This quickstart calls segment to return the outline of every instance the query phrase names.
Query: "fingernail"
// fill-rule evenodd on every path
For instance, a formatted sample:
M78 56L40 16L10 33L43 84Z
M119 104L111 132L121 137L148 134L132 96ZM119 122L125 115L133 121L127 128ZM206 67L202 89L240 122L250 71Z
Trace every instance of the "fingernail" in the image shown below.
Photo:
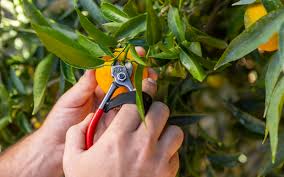
M135 48L137 53L138 53L138 55L142 57L146 55L145 54L146 52L144 48L140 46L136 46Z

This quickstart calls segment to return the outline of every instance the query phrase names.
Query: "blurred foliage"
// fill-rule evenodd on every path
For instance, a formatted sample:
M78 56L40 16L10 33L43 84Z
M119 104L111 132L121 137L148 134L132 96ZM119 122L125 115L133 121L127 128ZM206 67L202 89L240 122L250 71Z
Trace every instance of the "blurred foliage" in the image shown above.
M39 128L45 117L58 98L79 79L83 72L82 68L97 67L101 53L110 55L112 47L124 47L128 45L141 45L150 50L147 56L147 64L155 68L159 75L159 89L156 99L167 103L171 110L171 121L177 118L185 133L185 140L180 152L181 166L178 176L183 177L191 176L195 177L202 176L212 177L217 176L244 176L248 177L261 176L279 177L284 175L283 167L284 161L284 136L283 125L280 121L282 110L283 85L282 70L283 46L281 42L283 38L282 24L284 20L281 1L267 0L262 1L270 13L250 28L244 30L244 13L249 4L256 2L252 0L161 0L157 1L143 0L107 0L101 1L81 0L77 3L72 0L33 0L36 9L26 6L31 10L25 13L22 4L19 0L1 0L0 49L0 144L1 150L10 146L26 135ZM280 46L278 51L268 53L257 50L258 46L276 32L280 35ZM60 39L56 45L61 48L53 48L44 40L40 41L36 31L41 39L46 31L50 40L55 35ZM270 141L263 142L266 127L274 133L269 135L273 142L275 163L272 163ZM85 54L79 52L71 54L61 46L68 48L69 42L75 51L83 47ZM96 60L82 63L89 56ZM86 49L86 45L92 45L93 53ZM266 125L262 115L268 115L268 120ZM137 63L144 65L139 58L135 58ZM75 54L82 58L81 62L75 58ZM81 39L81 41L73 41L68 39ZM105 35L102 30L107 31L109 35ZM38 12L46 17L42 19ZM31 29L31 18L34 29ZM51 54L48 50L52 51L55 55Z

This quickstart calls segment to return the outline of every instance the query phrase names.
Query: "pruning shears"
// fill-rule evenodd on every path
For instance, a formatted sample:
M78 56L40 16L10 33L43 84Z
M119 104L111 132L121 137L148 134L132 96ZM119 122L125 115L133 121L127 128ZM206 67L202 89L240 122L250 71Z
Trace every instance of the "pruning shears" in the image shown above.
M92 118L89 124L87 129L85 143L86 141L86 149L89 149L93 145L94 135L98 124L104 113L106 113L110 110L117 107L121 106L124 104L136 104L136 92L133 86L131 81L131 77L133 72L133 67L131 62L121 63L117 61L112 64L111 70L111 74L113 78L113 81L108 91L99 106ZM188 120L188 116L183 116L170 119L168 120L168 124L175 125L185 125L195 123ZM152 103L152 97L146 93L142 91L144 109L146 114L150 107ZM113 93L120 87L124 87L127 88L128 92L120 94L114 98L112 98Z
M88 126L86 136L86 149L88 149L93 145L93 141L96 128L104 112L107 112L113 108L120 106L127 103L131 104L135 104L136 103L135 96L135 92L131 80L133 69L131 62L127 62L123 64L117 61L115 62L114 62L111 68L111 74L113 78L113 81L108 91L99 106L91 120ZM143 98L145 110L146 113L152 103L152 97L147 94L143 92ZM126 87L129 92L121 94L116 97L112 99L111 98L113 94L119 87Z

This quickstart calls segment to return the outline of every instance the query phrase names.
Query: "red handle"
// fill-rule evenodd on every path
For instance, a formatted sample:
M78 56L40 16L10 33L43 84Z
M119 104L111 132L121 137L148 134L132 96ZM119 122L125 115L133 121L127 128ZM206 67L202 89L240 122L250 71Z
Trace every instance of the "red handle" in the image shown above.
M93 141L96 128L103 114L104 110L102 109L98 109L95 113L91 120L91 121L88 126L86 136L86 149L88 149L93 145Z

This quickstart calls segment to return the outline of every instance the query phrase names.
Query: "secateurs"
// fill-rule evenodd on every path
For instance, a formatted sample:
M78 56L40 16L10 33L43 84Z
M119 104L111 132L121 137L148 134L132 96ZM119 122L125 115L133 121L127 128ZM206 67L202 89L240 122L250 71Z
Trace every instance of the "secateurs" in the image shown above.
M123 66L120 62L116 61L112 66L111 68L111 72L113 79L113 81L109 89L98 108L93 117L87 129L86 138L86 149L89 149L93 144L93 140L95 132L95 130L104 112L107 112L113 108L120 106L127 103L130 104L135 104L136 100L135 99L135 93L134 88L131 81L132 71L133 73L133 67L131 63L127 61ZM147 94L143 92L143 98L145 110L146 113L152 102L152 97ZM122 94L119 95L112 99L111 98L116 89L120 87L126 87L129 92Z
M113 78L113 81L108 91L102 101L91 120L88 126L86 136L86 149L89 149L93 145L93 141L96 128L104 112L107 112L112 109L120 106L124 104L136 104L136 93L132 84L131 79L133 68L132 64L129 62L122 64L118 62L114 62L111 68L111 74ZM173 117L168 119L168 124L173 125L186 125L191 124L199 120L205 116L195 116L195 119L190 119L189 116L179 116ZM143 113L147 113L152 103L152 97L146 93L142 91L144 110L146 111ZM127 88L128 92L119 95L112 99L111 99L113 94L118 87L123 87Z

